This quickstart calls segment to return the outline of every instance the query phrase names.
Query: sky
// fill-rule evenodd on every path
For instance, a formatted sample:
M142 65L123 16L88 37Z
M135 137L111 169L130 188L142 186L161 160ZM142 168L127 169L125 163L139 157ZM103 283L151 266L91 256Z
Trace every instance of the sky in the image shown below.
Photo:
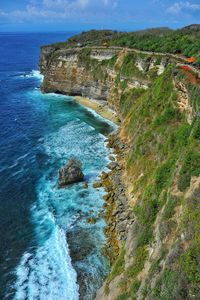
M200 0L183 1L161 0L72 0L0 0L0 32L11 32L15 31L24 32L33 32L37 31L46 32L56 32L81 31L91 29L113 29L125 31L132 31L145 28L162 27L178 28L195 23L200 23Z

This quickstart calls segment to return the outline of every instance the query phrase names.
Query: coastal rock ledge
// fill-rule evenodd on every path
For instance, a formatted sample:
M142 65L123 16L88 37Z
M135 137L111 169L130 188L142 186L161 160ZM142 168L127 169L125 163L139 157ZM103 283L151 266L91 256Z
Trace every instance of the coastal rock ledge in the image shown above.
M84 175L81 169L81 163L79 160L75 159L70 159L64 167L59 169L59 177L58 184L59 188L62 188L68 185L79 182L83 181L84 177Z

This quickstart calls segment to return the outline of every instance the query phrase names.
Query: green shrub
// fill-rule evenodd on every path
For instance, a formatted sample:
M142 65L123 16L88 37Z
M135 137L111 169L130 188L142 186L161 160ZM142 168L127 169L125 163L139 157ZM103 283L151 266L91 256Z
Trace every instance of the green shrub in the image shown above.
M122 273L124 269L124 261L125 249L123 248L120 253L113 266L112 265L112 269L110 275L108 277L108 282L109 282L114 278Z
M140 101L140 97L145 91L144 89L140 88L135 88L133 89L132 89L127 92L122 93L120 101L120 110L124 118L125 117L126 117L132 108L135 103L135 101ZM127 83L126 79L125 82L122 87L122 88L126 88Z
M127 88L127 80L123 80L122 82L121 80L121 89L124 90Z
M154 288L153 287L152 293L153 299L158 300L163 300L182 299L180 298L176 298L181 296L180 293L180 285L178 284L180 276L178 272L174 270L166 268L163 273L157 281Z
M196 118L194 122L194 126L192 132L192 138L198 140L200 140L200 118Z
M169 195L168 200L164 209L163 215L163 219L166 220L167 220L173 217L173 214L174 216L176 206L178 205L180 201L179 199L175 197L170 196Z
M130 292L131 300L133 300L137 299L137 295L136 295L141 283L139 280L134 280L131 286Z
M133 32L127 33L122 34L117 37L114 36L109 42L110 45L123 46L135 48L142 50L148 51L168 53L182 53L187 56L197 56L197 63L199 60L199 50L200 46L199 37L200 37L199 30L181 30L171 31L167 28L157 28L155 29L150 29L137 32Z
M146 226L146 224L152 224L154 221L156 216L159 209L159 204L157 199L153 198L147 198L140 203L138 203L134 208L134 212L137 217L139 222L144 225Z
M182 124L184 125L180 126L177 132L176 137L178 141L179 146L186 146L188 143L188 139L190 135L191 131L191 126L188 124Z
M91 48L85 48L81 49L81 50L78 57L80 62L85 65L88 66L90 65L91 61L90 55L91 53Z
M195 84L189 83L187 85L188 92L189 90L189 95L190 103L193 108L194 111L198 114L200 110L200 88L199 84L193 85Z
M173 171L175 167L175 161L174 159L170 159L167 161L156 170L155 177L155 181L157 192L159 195L163 188L164 188L168 187L172 177Z
M150 271L149 271L151 276L155 275L157 273L161 270L160 263L161 259L157 259L156 261L155 259L151 265Z
M199 240L194 242L192 246L184 253L181 255L180 259L180 263L186 277L190 285L190 289L192 290L192 293L199 292L200 292L200 237Z
M128 300L129 296L127 292L125 293L124 293L119 296L118 296L117 300Z
M162 240L168 236L170 234L176 229L177 223L175 220L171 219L167 220L162 220L162 222L160 224L159 229L160 235L160 239Z
M155 121L154 122L154 126L158 126L164 123L168 122L173 119L174 119L177 114L178 114L176 109L172 107L168 106L170 107L167 107L161 115L157 117Z
M117 60L118 56L116 55L115 55L109 60L108 61L108 65L114 67L115 64Z
M146 247L138 247L136 250L136 252L134 258L134 262L132 266L128 268L127 273L128 277L136 278L137 275L141 272L144 267L145 261L148 255L148 251L147 251Z
M137 242L137 246L140 247L147 245L150 243L153 237L153 231L152 224L148 223L146 223L144 227L143 225L143 228L141 228L138 234Z
M128 53L125 57L122 65L121 70L120 69L122 75L128 77L136 76L140 78L146 78L146 74L145 74L137 68L135 64L136 64L137 54L133 53Z
M194 176L199 176L200 172L200 153L196 151L199 149L195 150L193 146L193 149L189 150L187 153L183 162L182 168L181 168L179 176L178 187L180 190L181 191L185 191L190 185L191 177Z
M200 292L200 234L199 236L200 228L200 210L199 191L198 191L188 199L186 203L185 202L186 208L184 214L183 220L181 225L184 230L185 237L187 241L187 250L179 257L179 261L181 269L187 281L188 287L189 285L190 294L198 295Z

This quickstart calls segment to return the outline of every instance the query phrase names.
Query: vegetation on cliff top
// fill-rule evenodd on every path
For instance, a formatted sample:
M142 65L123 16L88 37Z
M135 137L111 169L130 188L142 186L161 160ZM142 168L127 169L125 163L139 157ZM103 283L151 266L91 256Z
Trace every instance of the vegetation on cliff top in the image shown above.
M166 30L149 30L130 33L127 33L118 37L114 37L109 41L109 45L129 47L139 49L145 51L159 52L166 53L182 54L189 57L194 55L198 59L200 64L200 51L199 53L200 45L200 26L198 30L189 29L185 30L186 29L172 31Z
M135 48L140 50L156 52L182 54L189 57L191 56L195 56L197 60L197 63L200 63L200 25L192 26L193 25L177 30L172 30L168 28L156 28L139 31L131 32L120 32L108 30L91 30L87 32L83 32L70 38L66 42L54 44L55 48L71 47L79 45L80 46L115 46Z

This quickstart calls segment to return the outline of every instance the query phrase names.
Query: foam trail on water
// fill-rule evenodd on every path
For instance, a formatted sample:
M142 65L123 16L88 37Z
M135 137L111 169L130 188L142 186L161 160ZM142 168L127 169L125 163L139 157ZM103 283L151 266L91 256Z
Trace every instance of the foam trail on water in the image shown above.
M42 81L44 78L44 76L40 73L41 72L37 70L33 70L31 74L32 74L33 77L37 78Z
M71 265L71 260L70 260L68 247L66 241L64 232L57 228L45 245L39 248L35 254L29 253L25 253L22 258L20 264L17 269L17 275L18 279L16 285L16 289L17 291L14 300L23 300L27 299L32 300L36 299L45 300L74 300L78 299L78 289L76 283L76 274Z
M17 279L15 286L16 291L15 300L23 300L27 299L32 300L38 299L43 300L77 300L79 296L77 283L77 276L75 271L72 266L64 230L57 225L52 212L48 208L48 193L49 185L45 189L41 188L45 184L41 181L38 203L32 207L32 218L35 223L35 230L36 238L38 241L38 246L36 250L31 251L24 253L20 263L18 266L16 271Z
M41 71L36 70L32 70L32 72L28 74L24 74L19 76L21 78L36 78L40 80L41 81L43 81L44 76L39 72Z

